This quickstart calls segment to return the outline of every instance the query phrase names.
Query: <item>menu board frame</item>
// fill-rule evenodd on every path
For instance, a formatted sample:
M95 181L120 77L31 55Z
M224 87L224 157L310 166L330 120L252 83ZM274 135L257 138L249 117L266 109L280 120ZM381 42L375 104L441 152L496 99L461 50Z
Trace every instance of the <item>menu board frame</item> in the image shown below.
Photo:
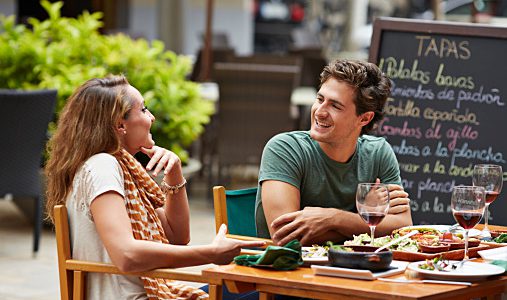
M403 53L407 44L402 41L398 42L393 42L393 35L398 33L402 36L407 33L419 36L419 51L425 51L425 49L421 50L422 40L421 36L430 39L429 37L443 37L442 40L449 36L461 38L468 38L472 39L481 38L487 43L488 39L497 41L505 39L505 43L507 46L507 27L479 24L438 21L420 20L383 17L375 19L369 54L369 61L378 65L382 65L381 51L388 48L395 49L397 53ZM414 223L423 224L435 224L440 223L449 224L455 222L450 213L450 192L437 194L437 197L425 197L418 193L411 193L412 205L412 212ZM507 205L498 205L498 200L490 206L490 224L503 225L507 225L507 219L499 217L507 213ZM504 76L507 72L507 68L503 70L504 64L500 63L499 70L492 68L490 70L491 74L482 70L475 82L483 80L489 76ZM452 185L458 185L462 184L471 185L472 183L471 174L470 178L462 177L457 179ZM431 162L431 170L438 167L446 167L448 172L449 166L439 165L439 160ZM507 186L504 182L504 191L498 199L503 202L506 198ZM507 60L507 50L498 57L499 62ZM498 163L504 167L504 181L506 180L507 170L507 163ZM471 159L469 165L480 163L496 163L494 162L485 162ZM387 45L383 38L386 34L392 34ZM440 51L438 42L429 51ZM502 86L497 86L499 89L503 89L503 94L507 95L507 89ZM397 154L400 164L404 164L404 158ZM491 222L492 208L497 217ZM400 121L404 118L395 116L390 119ZM424 68L424 62L419 62L418 68ZM500 131L495 133L481 132L481 134L501 134ZM504 161L507 161L507 150L503 154ZM406 67L409 70L411 65L407 58ZM429 202L422 204L428 206L421 209L421 205L423 201ZM422 146L424 142L424 135L422 140L417 142ZM478 121L476 128L479 133L481 124L480 126ZM420 169L414 172L422 172L422 164L419 164ZM503 103L507 103L507 97L500 100ZM482 57L487 56L487 53L481 53ZM479 59L476 65L480 66L481 61ZM490 121L483 118L484 123ZM434 101L440 101L435 95L436 100L432 99ZM491 53L488 55L494 55L500 53ZM453 74L457 77L463 74ZM488 145L497 146L490 142ZM470 70L465 68L464 73ZM432 149L434 153L439 150ZM449 165L454 166L454 161ZM470 75L467 79L473 79ZM391 79L396 83L397 79ZM469 103L463 102L465 106ZM382 136L381 132L376 134ZM402 169L402 180L404 173ZM501 91L498 96L501 98ZM417 100L412 102L417 104ZM386 136L389 142L389 136ZM477 110L477 106L473 108Z
M385 17L380 17L375 19L374 23L369 55L369 61L378 65L379 52L381 45L383 32L388 31L408 32L415 33L442 34L460 35L464 36L502 38L507 39L507 31L505 27L498 26L468 23L439 21L421 20Z

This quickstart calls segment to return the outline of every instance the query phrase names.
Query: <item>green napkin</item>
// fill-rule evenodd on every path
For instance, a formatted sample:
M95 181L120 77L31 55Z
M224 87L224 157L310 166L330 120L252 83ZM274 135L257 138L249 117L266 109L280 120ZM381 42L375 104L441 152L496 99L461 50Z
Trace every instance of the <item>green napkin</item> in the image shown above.
M505 260L493 260L491 263L491 264L499 266L503 268L507 271L507 261Z
M254 255L239 255L234 258L234 262L239 265L255 267L263 267L272 268L278 270L294 270L303 264L301 246L300 242L297 240L293 240L284 246L268 246L263 253Z

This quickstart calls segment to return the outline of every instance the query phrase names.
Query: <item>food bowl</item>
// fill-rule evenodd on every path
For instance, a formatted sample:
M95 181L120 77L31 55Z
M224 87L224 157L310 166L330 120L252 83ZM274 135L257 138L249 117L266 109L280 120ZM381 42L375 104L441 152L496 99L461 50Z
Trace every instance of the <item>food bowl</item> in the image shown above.
M421 252L426 253L435 253L444 252L450 250L451 245L448 243L428 244L422 243L418 243L417 245Z
M449 242L448 244L450 245L450 249L448 250L464 249L465 245L464 239L463 241L457 242ZM470 248L470 244L469 242L469 246Z
M328 258L329 262L332 266L349 268L360 269L365 269L373 271L379 271L388 269L393 259L391 250L385 249L377 253L373 253L379 247L368 246L352 245L350 246L340 246L346 248L350 248L354 251L349 252L331 247L328 252Z
M481 241L479 239L473 238L469 238L468 245L469 248L474 247L476 247L480 245Z
M448 243L450 246L450 250L463 249L465 248L465 242L464 240L460 240L462 241ZM473 238L469 238L468 245L469 248L475 247L479 246L481 242L479 239Z
M495 238L501 235L502 234L507 234L507 230L491 230L490 233L492 238Z

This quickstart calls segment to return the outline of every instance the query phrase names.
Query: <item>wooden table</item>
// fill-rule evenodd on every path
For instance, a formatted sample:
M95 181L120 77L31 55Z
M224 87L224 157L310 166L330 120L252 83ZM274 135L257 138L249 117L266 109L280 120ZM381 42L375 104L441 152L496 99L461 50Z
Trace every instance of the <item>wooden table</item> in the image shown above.
M221 299L223 285L226 284L230 292L242 292L250 290L257 290L260 294L260 299L271 299L273 294L279 294L320 299L339 299L343 298L352 299L467 299L473 298L494 299L501 299L501 294L507 291L507 276L495 276L469 286L446 285L440 284L398 283L376 281L370 281L314 275L310 268L302 268L292 271L278 271L240 266L232 264L203 270L202 274L210 284L210 299ZM491 230L505 230L507 227L490 225ZM389 278L404 278L404 275L394 275ZM483 225L481 224L475 228L482 229Z
M292 271L278 271L241 266L232 264L205 270L201 273L210 284L210 299L221 299L222 287L225 283L231 292L244 292L250 290L257 290L260 294L259 299L271 299L272 294L279 294L320 299L461 299L480 298L487 299L500 299L502 293L507 290L507 276L496 276L469 286L464 286L437 284L402 283L383 282L377 280L371 281L314 275L310 268L302 268ZM389 278L396 278L403 277L403 275L396 275Z

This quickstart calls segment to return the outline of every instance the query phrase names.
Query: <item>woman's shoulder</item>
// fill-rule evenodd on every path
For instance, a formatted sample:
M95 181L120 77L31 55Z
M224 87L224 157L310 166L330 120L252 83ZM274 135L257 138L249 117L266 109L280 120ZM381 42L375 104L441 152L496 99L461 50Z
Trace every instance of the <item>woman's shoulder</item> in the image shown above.
M90 165L113 164L118 164L116 158L112 155L108 153L98 153L94 155L87 159L85 163Z
M99 153L90 157L84 162L82 170L88 173L92 172L93 173L107 173L113 170L117 171L120 170L120 166L118 162L114 156L108 153Z

